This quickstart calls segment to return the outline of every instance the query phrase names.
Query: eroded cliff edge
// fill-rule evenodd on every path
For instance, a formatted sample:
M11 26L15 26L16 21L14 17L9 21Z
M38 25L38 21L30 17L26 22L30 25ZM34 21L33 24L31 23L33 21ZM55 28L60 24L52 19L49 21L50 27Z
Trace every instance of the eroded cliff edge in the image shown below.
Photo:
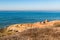
M7 27L7 31L12 31L21 32L28 29L37 28L47 28L55 26L59 26L60 24L60 20L56 20L52 21L44 20L46 21L40 22L31 23L21 24L17 24L11 25Z
M44 32L46 32L46 35L48 33L48 36L46 40L48 39L48 37L50 37L50 35L49 34L51 34L52 33L52 35L56 33L57 39L58 39L58 37L60 37L59 33L60 34L60 20L53 20L53 21L48 21L48 20L46 20L42 22L35 22L35 23L26 23L26 24L14 24L14 25L11 25L5 28L0 30L0 35L1 37L0 38L1 40L4 40L5 39L8 40L8 39L15 40L13 37L18 38L16 40L20 40L21 37L23 37L21 40L23 39L23 40L25 40L23 36L21 36L21 35L24 35L26 37L26 40L28 40L27 38L28 38L28 35L27 34L29 34L30 35L31 34L31 35L34 35L36 33L36 36L40 36L41 37L41 36L44 36L39 33L41 33L44 34ZM28 39L31 40L34 39L33 36L32 39ZM54 40L56 40L54 39L55 37L52 37L53 38L52 40L54 39ZM52 30L52 32L51 33L49 31L51 31ZM43 30L46 30L46 31L43 31ZM37 34L37 31L39 34ZM36 29L38 29L38 31ZM28 31L29 29L30 31ZM33 31L33 33L31 31ZM24 33L26 33L26 35ZM42 39L40 38L42 40L43 38ZM42 29L40 30L40 29ZM56 31L58 31L56 32ZM55 32L53 33L53 32ZM37 40L35 39L35 40ZM31 29L31 30L30 29ZM26 31L26 32L25 32ZM39 32L38 31L39 31ZM22 33L23 33L23 34ZM20 36L19 36L20 35ZM41 35L41 36L40 35ZM58 35L59 35L59 36ZM11 36L11 37L10 36ZM30 37L30 36L29 36ZM45 36L46 37L46 36ZM4 38L4 39L3 39ZM38 38L39 39L39 38ZM50 39L50 38L49 38ZM44 40L45 40L45 39ZM60 39L59 40L60 40Z

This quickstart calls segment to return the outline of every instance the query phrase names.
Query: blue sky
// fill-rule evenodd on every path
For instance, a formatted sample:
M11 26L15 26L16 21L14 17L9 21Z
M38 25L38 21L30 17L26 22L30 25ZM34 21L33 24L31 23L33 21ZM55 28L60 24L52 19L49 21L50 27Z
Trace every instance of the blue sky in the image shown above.
M60 0L0 0L0 10L60 10Z

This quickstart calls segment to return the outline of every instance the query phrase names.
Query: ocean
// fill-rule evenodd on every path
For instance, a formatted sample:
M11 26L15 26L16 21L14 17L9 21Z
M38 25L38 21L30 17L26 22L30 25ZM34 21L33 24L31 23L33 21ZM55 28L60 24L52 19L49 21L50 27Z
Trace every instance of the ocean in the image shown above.
M46 20L46 19L50 21L53 20L60 20L60 12L59 11L55 12L57 11L0 11L0 28L2 28L13 24L26 23L32 23L37 22L41 21L39 22Z

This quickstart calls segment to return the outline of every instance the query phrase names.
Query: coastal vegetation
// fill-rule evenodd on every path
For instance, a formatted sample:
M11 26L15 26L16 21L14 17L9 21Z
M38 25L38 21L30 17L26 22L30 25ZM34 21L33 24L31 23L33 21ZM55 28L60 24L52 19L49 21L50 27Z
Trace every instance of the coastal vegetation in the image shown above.
M42 22L37 22L30 24L32 23L21 24L17 24L11 25L5 28L1 29L0 30L0 40L60 40L60 20L57 20L51 21L46 20Z
M11 35L3 37L0 38L0 40L60 40L60 28L59 30L60 27L56 27L58 28L54 27L52 28L40 28L42 29L38 28L35 28L26 30L20 33L18 33Z

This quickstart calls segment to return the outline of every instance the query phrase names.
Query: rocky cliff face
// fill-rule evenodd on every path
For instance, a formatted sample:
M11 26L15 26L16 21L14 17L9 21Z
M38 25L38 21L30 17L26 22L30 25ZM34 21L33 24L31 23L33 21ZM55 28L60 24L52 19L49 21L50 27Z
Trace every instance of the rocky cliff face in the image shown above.
M9 25L11 26L7 27L7 31L20 32L21 32L28 29L37 28L42 28L51 27L55 25L60 23L60 20L50 21L50 23L47 19L46 21L41 22L29 23L25 24L21 24Z

